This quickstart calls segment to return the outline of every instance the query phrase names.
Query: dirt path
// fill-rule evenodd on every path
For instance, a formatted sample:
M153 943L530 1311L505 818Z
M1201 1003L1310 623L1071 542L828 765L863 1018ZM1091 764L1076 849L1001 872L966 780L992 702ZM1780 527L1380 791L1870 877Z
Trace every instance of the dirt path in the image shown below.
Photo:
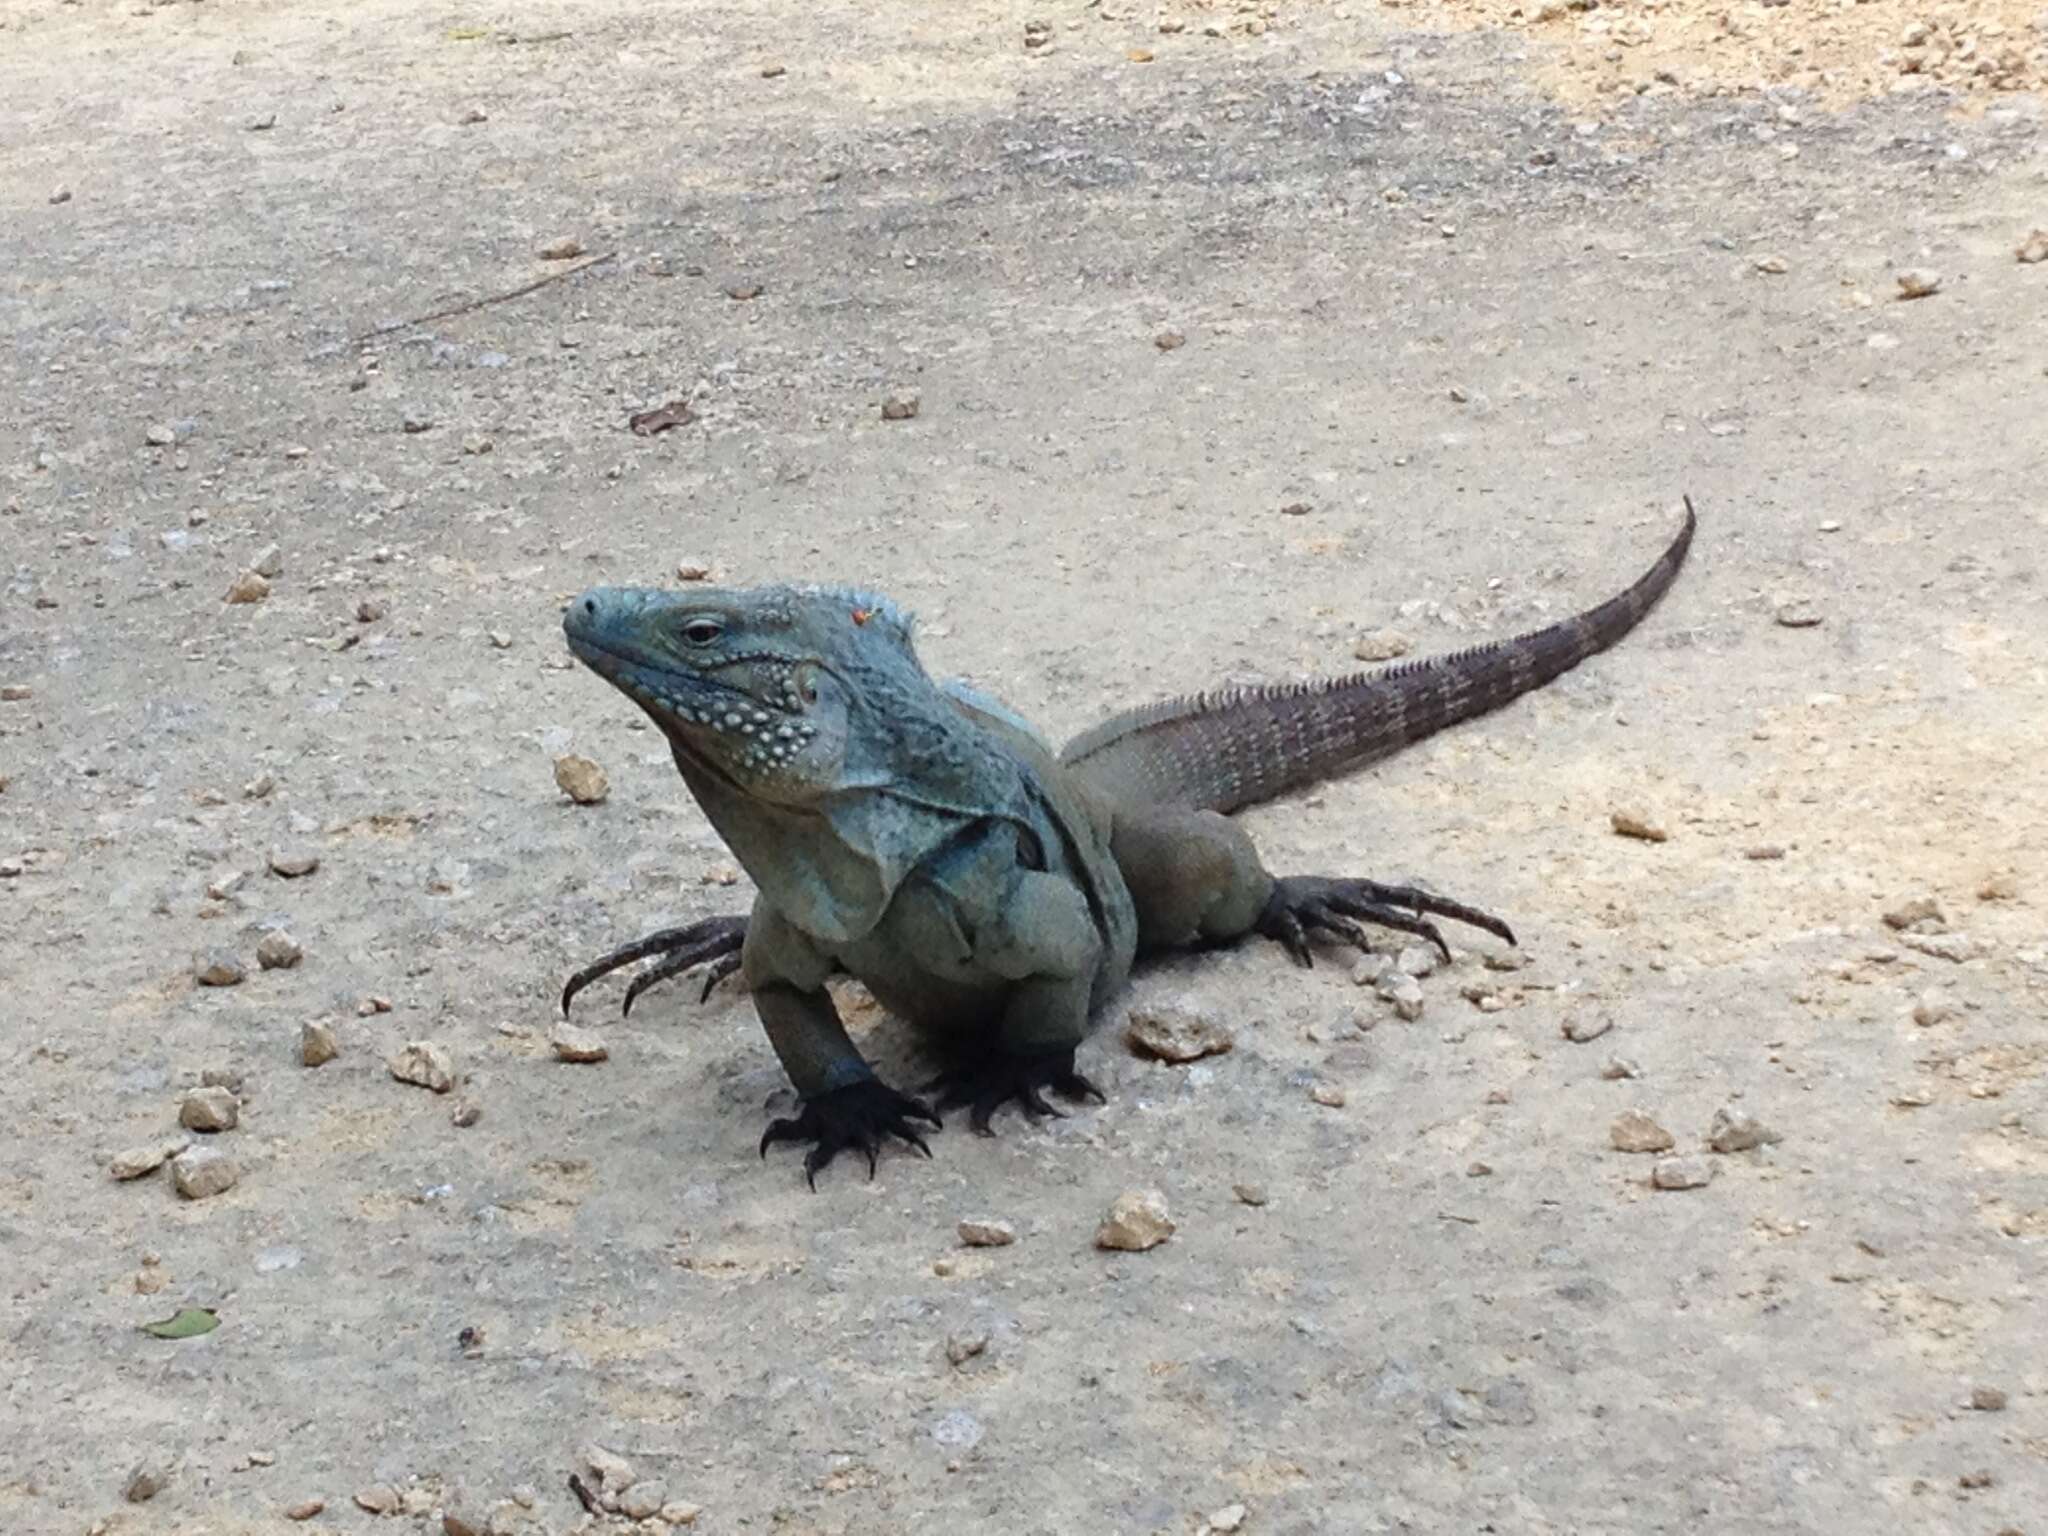
M2048 268L2013 253L2048 214L2040 99L1993 83L1891 92L1878 57L1908 8L1729 9L1769 56L1723 48L1699 4L1534 17L1365 6L1103 8L309 4L56 6L0 0L0 577L0 1111L14 1138L0 1173L0 1530L266 1532L317 1499L305 1529L575 1530L584 1446L627 1457L658 1529L813 1531L1202 1532L1256 1532L2048 1531L2048 921ZM562 652L559 603L591 582L814 577L869 582L921 613L926 654L1064 736L1114 705L1234 677L1345 670L1361 632L1391 627L1425 652L1539 622L1632 577L1672 529L1683 490L1704 518L1690 569L1637 636L1535 699L1251 821L1276 867L1421 876L1515 919L1525 968L1462 952L1407 1022L1335 962L1303 975L1263 948L1173 966L1132 995L1186 998L1235 1028L1236 1050L1190 1068L1140 1063L1107 1027L1083 1054L1108 1106L823 1182L753 1150L781 1079L743 997L655 992L622 1024L612 983L587 998L610 1059L564 1066L547 1044L554 991L582 958L660 922L742 907L749 896L647 730ZM109 1159L178 1134L179 1103L207 1072L239 1086L231 1190L180 1200L166 1170L116 1183ZM1179 1223L1162 1248L1109 1256L1090 1240L1115 1194L1151 1186ZM1942 37L2017 50L2014 83L2040 85L2038 21L1994 3L1949 14ZM566 238L616 259L512 301L354 344L373 328L531 282ZM1667 1192L1609 1134L1630 1107L1653 1117L1712 1182ZM394 1081L385 1059L409 1040L440 1045L461 1081L445 1096ZM1871 38L1830 80L1798 80L1793 28ZM570 750L604 764L610 800L571 805L551 769ZM1730 1105L1782 1138L1744 1153L1703 1150ZM188 1306L216 1310L215 1332L174 1342L137 1331ZM697 421L641 439L627 415L681 397ZM875 1051L908 1077L901 1030L861 1009ZM1010 1221L1011 1247L961 1248L957 1222ZM306 1025L330 1028L339 1057L301 1066ZM216 950L247 971L235 986L194 982ZM1614 835L1623 808L1665 830L1662 843ZM258 965L274 929L304 958ZM223 601L260 564L267 597Z

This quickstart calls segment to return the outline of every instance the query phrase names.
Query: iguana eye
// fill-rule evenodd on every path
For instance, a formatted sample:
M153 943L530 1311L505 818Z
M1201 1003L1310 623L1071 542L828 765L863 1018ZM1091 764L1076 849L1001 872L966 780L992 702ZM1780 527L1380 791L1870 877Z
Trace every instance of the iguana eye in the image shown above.
M724 634L724 626L715 620L701 617L690 620L682 627L682 635L690 643L696 645L708 645L719 639Z

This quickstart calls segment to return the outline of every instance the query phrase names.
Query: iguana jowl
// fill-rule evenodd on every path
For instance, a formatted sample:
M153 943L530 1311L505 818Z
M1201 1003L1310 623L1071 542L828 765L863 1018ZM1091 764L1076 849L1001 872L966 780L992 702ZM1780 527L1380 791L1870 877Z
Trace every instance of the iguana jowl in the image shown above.
M947 1060L937 1108L967 1105L976 1131L1007 1101L1033 1116L1055 1112L1043 1093L1102 1097L1074 1068L1075 1049L1140 955L1267 935L1307 965L1314 940L1364 944L1363 922L1415 933L1445 948L1432 916L1459 920L1514 942L1499 918L1419 889L1351 878L1273 877L1229 811L1341 773L1537 688L1622 637L1671 585L1696 526L1689 501L1682 530L1653 566L1624 592L1579 615L1504 641L1318 683L1232 690L1136 709L1087 730L1058 753L1003 705L924 673L906 619L880 597L837 588L595 589L572 602L563 624L574 655L636 702L663 729L686 785L759 889L753 911L652 934L585 966L565 986L563 1007L595 977L657 955L629 987L625 1007L652 982L704 965L706 987L741 969L764 1027L802 1102L798 1115L771 1123L761 1142L806 1141L809 1178L849 1147L869 1157L891 1135L929 1154L919 1127L941 1123L932 1107L879 1081L844 1031L825 983L848 972L919 1029Z

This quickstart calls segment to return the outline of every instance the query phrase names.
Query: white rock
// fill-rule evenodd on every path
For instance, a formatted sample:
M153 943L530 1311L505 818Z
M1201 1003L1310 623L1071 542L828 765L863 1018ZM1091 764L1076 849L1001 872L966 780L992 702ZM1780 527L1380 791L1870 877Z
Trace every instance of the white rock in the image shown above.
M445 1048L433 1042L416 1041L407 1043L389 1058L387 1064L391 1075L400 1081L428 1088L437 1093L446 1093L454 1084L454 1070L451 1056Z
M1115 1199L1095 1238L1096 1246L1104 1249L1128 1251L1145 1251L1165 1242L1176 1229L1163 1194L1155 1190L1126 1191Z
M1610 1127L1610 1142L1616 1150L1629 1153L1656 1153L1670 1151L1675 1145L1675 1137L1646 1112L1632 1108L1616 1117Z
M179 1195L192 1200L205 1199L225 1192L239 1181L239 1167L227 1154L205 1147L193 1147L181 1153L171 1163L174 1184Z
M1204 1012L1185 1007L1147 1006L1130 1009L1125 1034L1127 1043L1135 1050L1169 1062L1182 1063L1231 1050L1235 1041L1228 1026Z

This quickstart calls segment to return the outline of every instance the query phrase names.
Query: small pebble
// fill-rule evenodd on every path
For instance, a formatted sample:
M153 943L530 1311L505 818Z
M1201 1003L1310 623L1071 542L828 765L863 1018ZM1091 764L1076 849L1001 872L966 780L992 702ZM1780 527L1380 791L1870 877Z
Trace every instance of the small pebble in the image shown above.
M679 562L676 568L676 578L681 582L692 583L707 581L713 575L713 567L706 561L686 559Z
M299 1501L285 1508L282 1512L285 1518L294 1521L300 1522L314 1518L325 1510L327 1504L323 1498L315 1497Z
M2006 1409L2008 1402L2007 1392L1999 1388L1987 1385L1978 1385L1972 1388L1968 1404L1972 1410L1984 1412L2001 1412Z
M1943 284L1942 274L1930 268L1912 268L1896 273L1895 279L1902 299L1918 299L1930 296L1940 291Z
M1661 843L1668 840L1668 831L1635 809L1619 808L1610 812L1610 822L1613 832L1618 835L1645 841Z
M172 1160L171 1167L174 1185L180 1196L195 1201L221 1194L234 1187L239 1178L239 1169L234 1159L224 1153L208 1147L192 1147Z
M1126 1041L1134 1051L1173 1063L1184 1063L1232 1050L1234 1042L1231 1030L1221 1021L1201 1011L1181 1006L1141 1006L1130 1009L1125 1034Z
M1789 271L1789 264L1782 256L1769 255L1754 259L1753 266L1757 272L1768 275L1781 275Z
M191 1145L189 1137L178 1136L143 1145L130 1147L118 1152L110 1159L109 1172L116 1181L128 1181L145 1176L185 1151Z
M273 848L268 855L268 866L271 872L282 878L291 879L303 878L316 872L320 866L320 855L309 848L291 847L287 848Z
M702 1514L701 1506L691 1502L675 1500L663 1506L658 1516L663 1523L673 1526L693 1526Z
M1465 1172L1467 1177L1475 1178L1491 1176L1495 1171L1492 1165L1482 1160L1476 1160L1468 1164Z
M304 947L290 934L284 930L274 929L264 934L257 947L257 956L261 969L288 969L298 966L304 958Z
M1243 1503L1232 1503L1212 1512L1208 1517L1208 1528L1212 1531L1222 1533L1236 1532L1242 1528L1249 1512Z
M668 1499L665 1485L658 1481L642 1481L630 1485L619 1492L616 1504L617 1512L630 1519L641 1520L655 1516Z
M61 187L55 189L49 194L48 201L51 205L59 205L69 202L74 195L70 189ZM2028 259L2022 256L2023 260Z
M474 1126L481 1120L483 1112L480 1105L470 1100L464 1100L457 1103L451 1113L451 1122L457 1129L466 1129Z
M1563 1022L1561 1032L1566 1040L1575 1043L1586 1043L1601 1037L1612 1029L1614 1023L1610 1015L1578 1014Z
M432 417L421 411L408 411L401 416L401 431L408 435L419 435L431 431L434 425Z
M916 418L920 411L920 398L916 394L900 393L885 398L881 407L881 418L888 421L901 421Z
M578 1027L565 1021L557 1023L550 1032L550 1044L558 1060L569 1063L597 1063L608 1059L608 1048L602 1038L593 1031Z
M273 581L283 575L284 565L282 551L277 544L273 543L263 547L252 561L249 569L265 579Z
M454 1071L450 1052L434 1042L416 1041L405 1045L388 1059L387 1066L392 1076L399 1081L427 1088L436 1093L446 1093L454 1085Z
M1959 1475L1957 1481L1959 1488L1977 1490L1993 1487L1996 1481L1994 1474L1989 1468L1967 1471Z
M1610 1127L1610 1143L1617 1150L1628 1153L1659 1153L1671 1150L1675 1145L1675 1137L1647 1113L1639 1109L1630 1109L1615 1118Z
M1780 844L1759 844L1743 849L1744 858L1753 861L1773 861L1783 859L1787 850Z
M1166 1241L1176 1229L1163 1195L1156 1190L1126 1191L1116 1198L1095 1236L1097 1248L1134 1252L1148 1250Z
M548 261L561 261L573 259L583 254L584 247L579 238L572 236L562 236L538 247L537 255L540 259Z
M1243 1204L1254 1207L1262 1207L1268 1203L1269 1196L1264 1187L1255 1183L1234 1183L1232 1189L1233 1195Z
M1310 1088L1310 1097L1316 1103L1325 1107L1336 1108L1346 1107L1347 1099L1345 1091L1339 1084L1320 1079Z
M246 968L236 956L226 950L211 950L194 957L193 975L200 985L210 987L225 987L239 984L246 977Z
M554 778L559 788L578 805L592 805L604 802L609 795L609 781L604 769L594 761L586 757L571 754L556 758L554 762Z
M216 1133L234 1129L239 1123L239 1101L234 1093L226 1087L203 1087L187 1092L180 1106L179 1124L185 1129L206 1133Z
M251 604L263 602L270 594L271 586L268 580L254 571L244 571L235 578L226 593L224 600L230 604Z
M174 445L176 441L176 432L168 425L157 422L148 426L145 432L145 441L149 446L166 447Z
M583 1467L599 1485L609 1492L616 1494L636 1481L631 1465L625 1458L596 1443L585 1444L579 1454Z
M1713 1166L1704 1159L1696 1156L1676 1156L1661 1159L1653 1168L1651 1182L1654 1188L1668 1191L1685 1190L1703 1187L1715 1176Z
M1922 1027L1931 1027L1959 1016L1962 1011L1952 997L1938 988L1928 988L1921 993L1912 1010L1913 1022Z
M123 1486L123 1497L129 1503L143 1503L153 1498L167 1486L169 1479L169 1471L159 1463L146 1462L132 1469Z
M397 1490L386 1484L375 1484L356 1491L353 1496L353 1503L366 1512L378 1515L396 1514L402 1507L402 1500Z
M481 456L493 453L495 446L494 440L490 436L479 434L469 434L464 437L461 444L463 453L469 456Z
M1186 335L1177 329L1164 329L1155 334L1153 341L1156 348L1163 352L1177 350L1186 344Z
M2023 264L2040 264L2048 261L2048 229L2035 229L2015 250L2016 260Z
M1015 1225L1006 1220L988 1217L963 1218L958 1224L957 1231L961 1244L971 1247L991 1247L1008 1246L1016 1241Z
M1753 1150L1782 1140L1782 1134L1765 1125L1746 1111L1732 1106L1716 1109L1708 1131L1708 1144L1712 1151L1725 1154Z
M9 684L0 687L0 701L9 702L23 702L33 698L33 691L29 686L20 684Z
M786 73L786 66L780 63L773 63L761 66L760 77L764 79L773 79L783 77Z
M1946 925L1943 911L1936 897L1923 894L1908 899L1883 914L1883 922L1893 930L1904 931L1911 929L1936 930Z
M1425 1010L1425 999L1419 981L1413 976L1397 969L1382 975L1376 986L1377 995L1391 1004L1397 1016L1406 1021L1413 1022L1421 1018Z
M1639 1079L1642 1074L1640 1066L1631 1059L1617 1055L1609 1057L1600 1070L1600 1076L1607 1081Z
M1298 500L1282 504L1279 509L1280 514L1286 516L1297 517L1309 515L1313 510L1312 504L1307 501Z
M388 604L372 598L364 598L358 602L355 615L358 622L367 624L383 620L388 614Z
M1399 631L1383 628L1360 633L1353 643L1353 654L1356 659L1372 663L1394 660L1409 653L1412 648L1412 639Z
M2019 885L2017 877L2007 871L1986 876L1977 887L1975 894L1978 901L1987 903L2017 900L2019 893Z
M310 1020L301 1026L299 1050L302 1065L309 1068L320 1066L335 1059L339 1053L337 1038L330 1024Z
M945 1350L949 1363L956 1368L985 1353L990 1343L990 1336L984 1332L966 1335L949 1335L945 1344Z
M759 297L765 292L764 285L754 282L742 282L729 285L725 290L728 298L739 302L750 301Z
M1792 600L1780 604L1775 611L1775 621L1782 627L1797 629L1819 626L1823 621L1823 615L1811 602L1804 600Z

